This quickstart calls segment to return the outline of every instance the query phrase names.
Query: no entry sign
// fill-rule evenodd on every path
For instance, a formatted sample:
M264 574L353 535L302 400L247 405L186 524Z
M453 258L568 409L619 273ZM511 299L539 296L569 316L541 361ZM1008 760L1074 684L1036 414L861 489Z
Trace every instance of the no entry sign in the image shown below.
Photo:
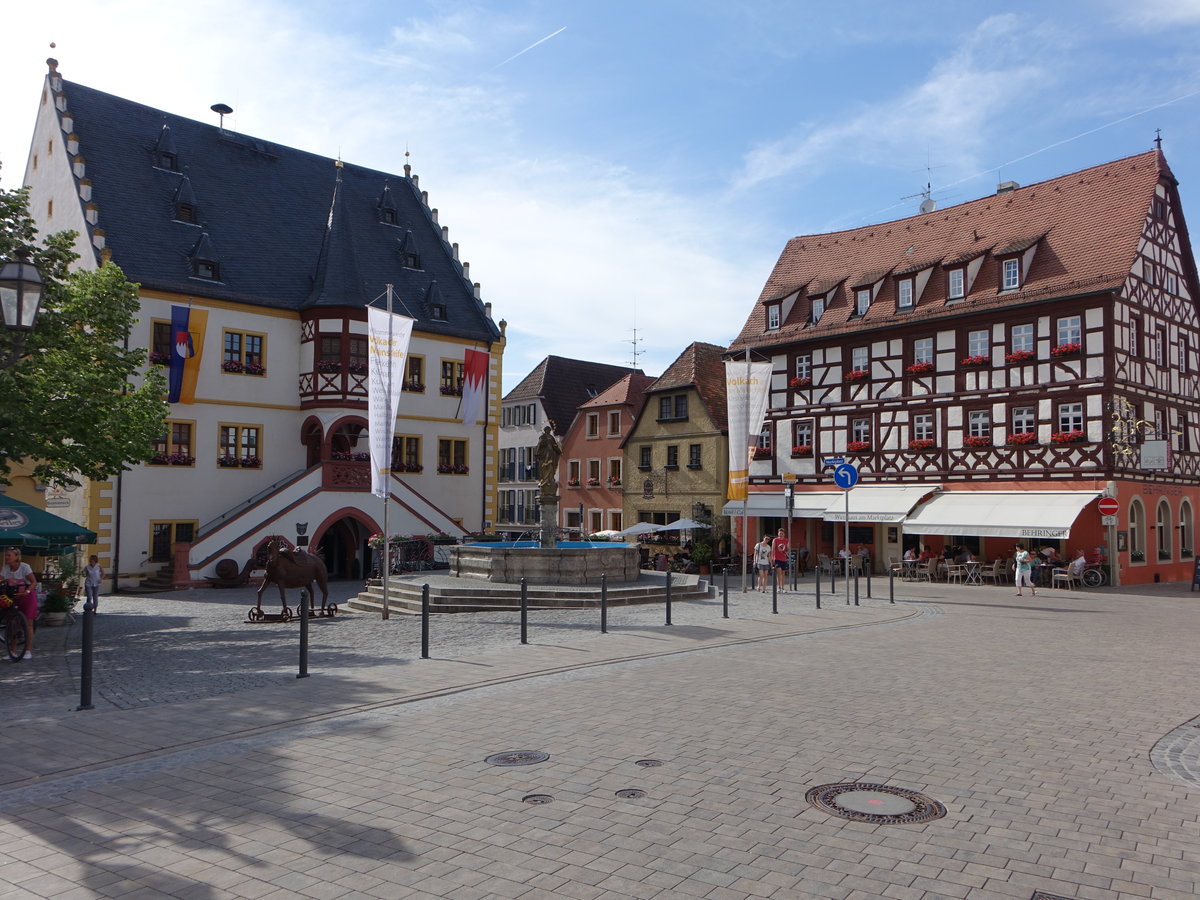
M1106 516L1117 515L1119 511L1119 504L1117 499L1106 497L1100 499L1098 505L1098 509L1101 514Z

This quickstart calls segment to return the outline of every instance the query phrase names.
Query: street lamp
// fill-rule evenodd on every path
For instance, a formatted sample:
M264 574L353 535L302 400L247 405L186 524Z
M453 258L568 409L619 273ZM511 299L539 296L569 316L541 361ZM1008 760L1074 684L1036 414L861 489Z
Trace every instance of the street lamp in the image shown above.
M16 251L17 261L7 261L0 270L0 306L5 327L14 333L12 345L4 359L0 361L0 370L13 366L21 356L25 334L33 329L38 314L43 282L37 267L29 260L29 251L22 247Z
M305 547L310 543L306 534L308 526L308 522L299 522L295 525L297 536L296 547Z

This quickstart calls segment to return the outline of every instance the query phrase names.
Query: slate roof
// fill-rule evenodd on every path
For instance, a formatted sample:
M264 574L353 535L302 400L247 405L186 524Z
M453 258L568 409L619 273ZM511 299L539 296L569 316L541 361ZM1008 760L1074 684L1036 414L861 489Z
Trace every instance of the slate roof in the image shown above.
M727 431L727 406L725 366L723 360L726 348L704 342L693 342L680 355L648 389L647 394L695 387L715 426L723 432Z
M868 328L893 328L914 322L1120 288L1132 266L1157 184L1162 180L1174 191L1176 183L1160 151L1155 150L927 214L840 232L795 237L787 243L730 352L750 346L765 347L828 337ZM947 302L945 269L986 254L990 258L1022 251L1037 244L1032 265L1018 291L999 293L999 266L985 261L965 300ZM933 266L933 274L912 310L896 310L896 278L887 277L865 316L855 318L851 289L889 275L911 273L922 259ZM799 296L779 330L766 332L766 302L785 298L797 292ZM826 292L836 286L834 297L818 323L807 324L815 284Z
M418 317L420 331L470 340L495 341L499 328L489 319L411 179L334 160L175 115L64 80L63 91L99 211L98 225L106 234L106 245L129 278L146 288L282 309L300 310L312 306L363 306L393 284L398 301L393 309ZM191 255L203 233L219 267L219 282L192 277ZM426 301L434 282L446 309L446 321L430 320ZM196 225L174 220L175 205L181 199L194 203ZM405 240L419 256L420 268L404 268L400 254ZM177 155L179 172L155 166L163 149ZM381 205L393 210L395 225L381 222Z
M630 374L644 375L639 369L553 356L548 356L502 399L504 403L539 399L554 432L559 435L565 434L580 406L598 395L623 377Z

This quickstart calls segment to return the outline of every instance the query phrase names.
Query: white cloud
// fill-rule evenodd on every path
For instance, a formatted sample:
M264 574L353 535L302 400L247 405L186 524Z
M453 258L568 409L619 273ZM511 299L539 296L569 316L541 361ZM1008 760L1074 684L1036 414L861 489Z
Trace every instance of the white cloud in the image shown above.
M1139 0L1135 4L1122 1L1110 4L1115 18L1122 24L1149 31L1169 30L1182 26L1200 25L1200 0Z
M747 152L736 187L748 187L777 178L798 174L809 179L819 176L824 168L843 165L847 158L874 166L888 166L898 158L912 160L915 147L938 146L943 157L953 158L956 166L966 169L978 167L978 154L988 146L989 122L1000 121L1000 114L1015 104L1026 103L1035 88L1044 89L1050 74L1037 60L1044 42L1033 33L1021 31L1015 15L998 15L985 20L964 38L951 56L935 65L922 83L904 93L859 107L839 121L807 124L788 135Z

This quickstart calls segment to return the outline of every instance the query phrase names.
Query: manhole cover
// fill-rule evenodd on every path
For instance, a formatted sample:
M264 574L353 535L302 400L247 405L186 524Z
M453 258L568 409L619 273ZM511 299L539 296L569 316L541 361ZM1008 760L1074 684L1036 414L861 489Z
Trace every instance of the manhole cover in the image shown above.
M638 766L647 768L660 767L663 765L663 761L656 759L643 759L637 760L635 764Z
M647 795L644 790L636 789L623 789L615 792L616 797L624 799L636 799L643 798Z
M530 794L522 798L522 802L533 805L539 805L551 803L553 799L552 795L543 794Z
M944 805L915 791L878 784L844 783L814 787L805 794L808 802L817 808L849 820L882 824L906 824L926 822L943 817L946 812Z
M486 758L485 762L498 766L517 766L530 765L543 762L549 759L549 754L540 751L524 750L515 750L496 754Z

